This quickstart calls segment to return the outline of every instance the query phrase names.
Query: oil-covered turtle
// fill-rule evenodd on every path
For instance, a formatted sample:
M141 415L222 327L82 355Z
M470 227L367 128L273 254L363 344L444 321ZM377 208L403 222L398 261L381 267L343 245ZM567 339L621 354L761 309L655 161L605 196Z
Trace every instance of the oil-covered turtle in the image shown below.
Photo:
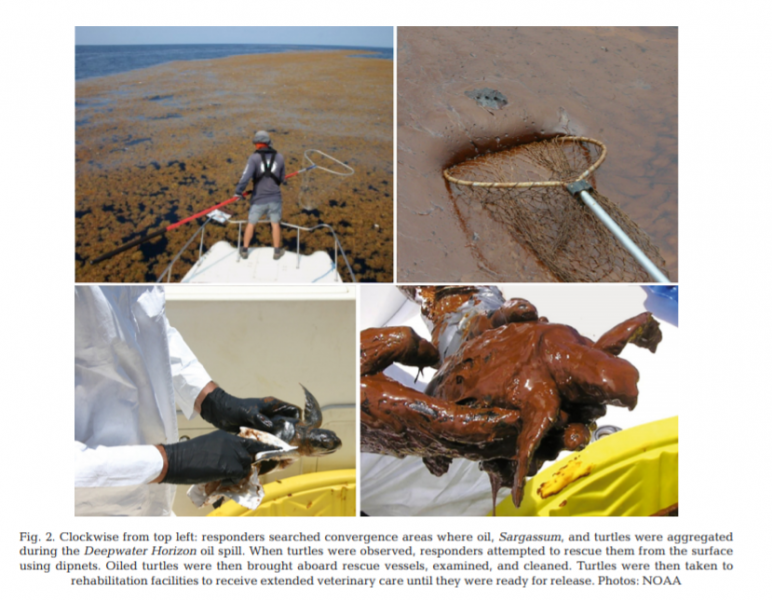
M554 460L561 450L579 450L589 442L591 429L609 406L636 407L638 372L633 365L618 356L628 342L655 351L661 337L659 323L647 312L622 322L594 342L567 325L549 323L530 302L522 299L505 300L497 288L470 286L405 288L409 297L421 303L423 315L432 332L432 344L407 327L372 329L361 332L361 450L395 456L419 455L431 473L441 477L456 457L477 461L490 478L494 502L500 487L511 487L514 504L519 507L527 475L534 475L546 460ZM381 373L392 361L419 367L438 367L438 371L423 393L402 385Z
M276 470L284 469L301 457L310 456L323 456L336 451L341 445L341 441L333 431L320 428L322 421L322 410L314 396L301 384L305 393L305 406L302 420L280 417L273 420L274 426L271 433L243 427L238 435L255 440L263 444L263 448L256 456L250 474L236 484L229 484L219 481L196 485L190 488L188 495L197 506L213 504L217 508L227 496L244 506L253 510L259 506L264 494L258 476Z
M321 407L313 395L301 384L304 391L306 400L302 419L298 420L285 417L280 417L274 420L273 435L295 448L293 452L276 459L264 461L260 469L260 475L278 468L283 468L301 456L322 456L336 451L341 445L341 441L333 431L320 428L323 419Z

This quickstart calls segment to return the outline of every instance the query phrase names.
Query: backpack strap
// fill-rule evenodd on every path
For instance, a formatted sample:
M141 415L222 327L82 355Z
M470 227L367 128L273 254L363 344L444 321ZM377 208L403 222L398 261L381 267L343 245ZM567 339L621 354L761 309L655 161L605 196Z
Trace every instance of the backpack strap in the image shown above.
M259 175L255 174L253 178L253 184L256 185L263 177L267 175L273 179L277 185L281 185L282 181L280 179L273 171L276 159L277 151L271 148L256 150L255 153L261 154L261 159L263 170Z

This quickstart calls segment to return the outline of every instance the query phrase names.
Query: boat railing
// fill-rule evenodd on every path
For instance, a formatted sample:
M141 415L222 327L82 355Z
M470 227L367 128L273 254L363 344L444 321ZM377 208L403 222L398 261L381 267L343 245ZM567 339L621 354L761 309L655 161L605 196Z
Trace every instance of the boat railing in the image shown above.
M321 223L312 227L306 227L281 221L280 226L296 230L296 245L297 263L296 268L300 268L300 258L301 232L312 232L318 229L327 229L334 238L333 251L334 255L333 264L336 274L336 278L339 277L337 269L338 252L343 259L353 283L357 280L346 254L334 230L329 224ZM199 234L200 238L198 261L204 255L204 238L206 226L214 218L210 215L203 224L193 234L173 258L170 263L157 279L158 284L166 278L166 282L170 282L174 265ZM233 221L229 219L228 224L239 224L238 240L242 240L242 226L248 222L244 220ZM257 224L271 222L267 220L260 220Z

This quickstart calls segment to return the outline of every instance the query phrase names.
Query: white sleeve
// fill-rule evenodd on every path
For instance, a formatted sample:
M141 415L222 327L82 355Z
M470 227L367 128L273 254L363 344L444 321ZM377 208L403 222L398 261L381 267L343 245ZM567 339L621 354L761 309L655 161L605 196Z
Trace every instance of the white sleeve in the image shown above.
M163 457L156 447L148 445L107 447L101 446L91 450L85 444L75 441L75 487L113 487L146 484L154 480L160 475L163 468Z
M189 420L195 417L194 408L195 401L199 393L212 379L185 342L179 332L169 324L167 319L167 337L169 341L170 358L175 396L175 400L185 416Z

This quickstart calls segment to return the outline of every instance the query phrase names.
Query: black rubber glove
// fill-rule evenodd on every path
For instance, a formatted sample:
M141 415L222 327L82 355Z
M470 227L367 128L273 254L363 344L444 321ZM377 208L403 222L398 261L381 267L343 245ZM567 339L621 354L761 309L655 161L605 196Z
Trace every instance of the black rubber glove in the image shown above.
M235 484L249 474L256 453L274 448L256 441L238 437L222 431L215 431L208 434L185 441L163 446L168 458L168 469L162 483L181 484L195 484L221 480L226 484Z
M201 405L201 413L202 418L216 427L225 431L237 433L242 426L273 433L276 426L271 419L278 418L300 420L300 408L272 397L240 399L229 394L220 388L217 388L206 396Z

